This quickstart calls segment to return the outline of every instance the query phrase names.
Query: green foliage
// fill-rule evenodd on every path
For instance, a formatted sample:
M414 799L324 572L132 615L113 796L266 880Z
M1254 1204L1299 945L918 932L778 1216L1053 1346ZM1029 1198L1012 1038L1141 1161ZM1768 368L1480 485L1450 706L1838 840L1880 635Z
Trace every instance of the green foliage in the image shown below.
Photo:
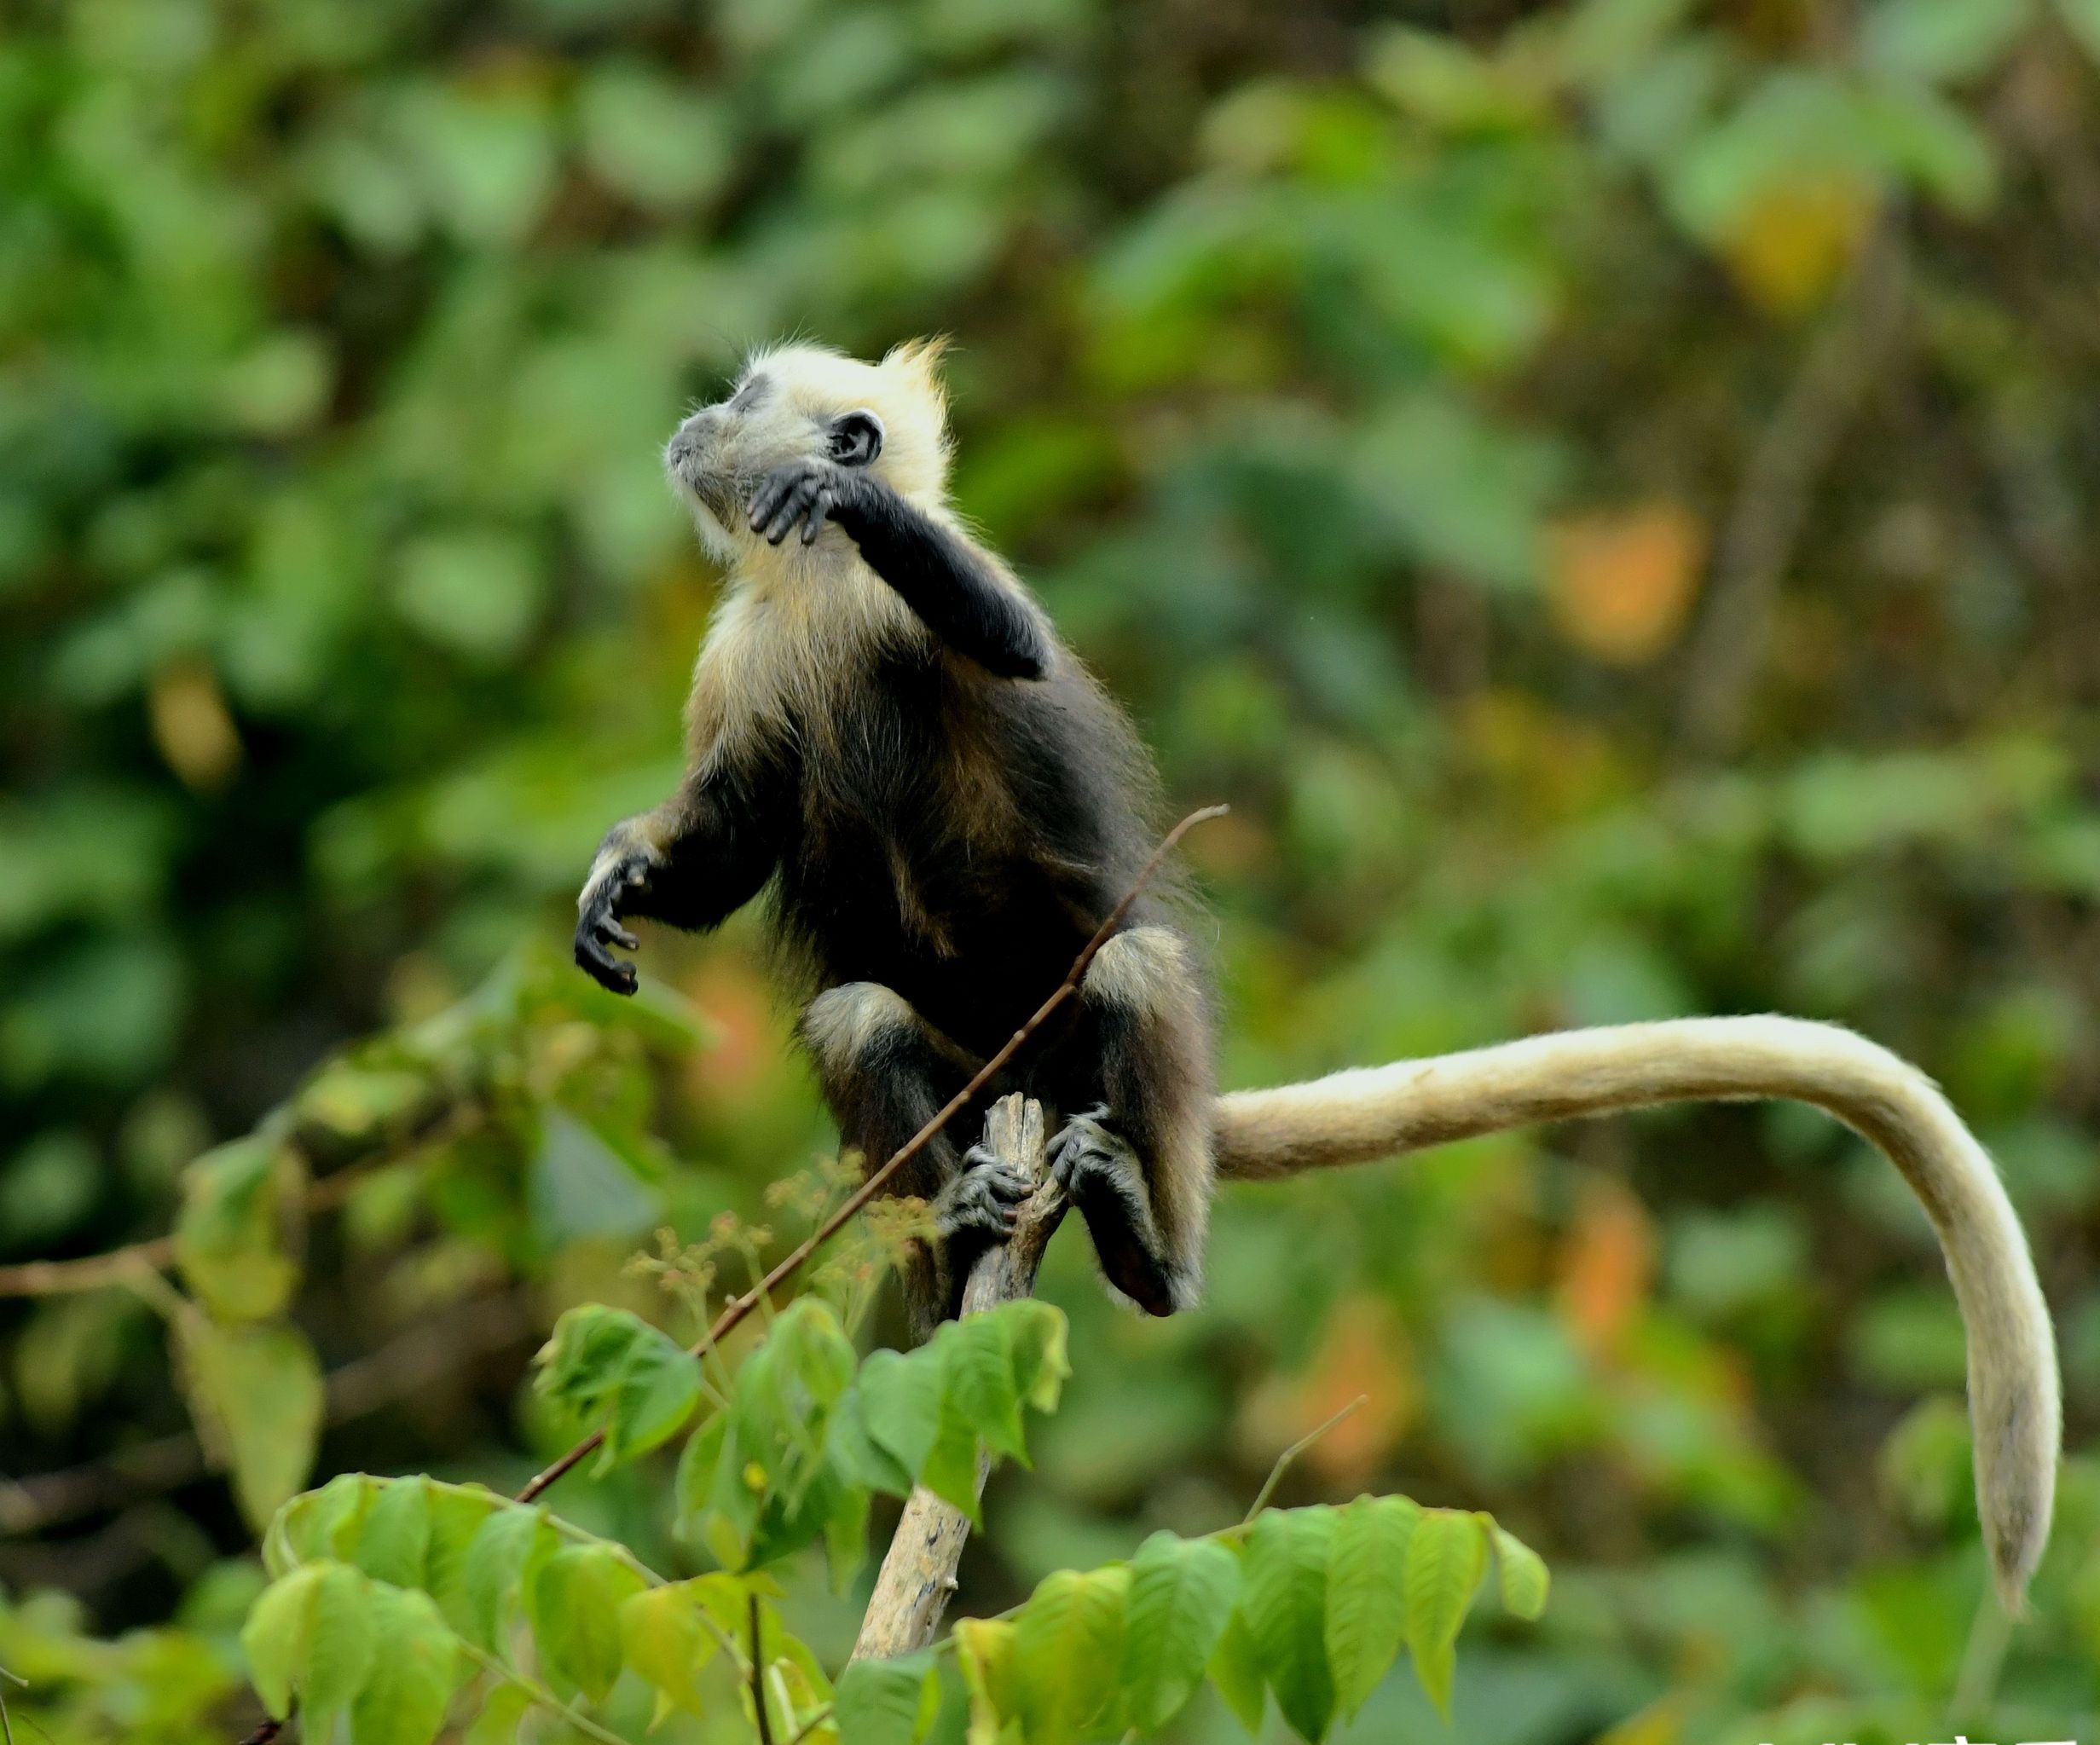
M1407 1646L1430 1697L1448 1713L1453 1645L1492 1543L1507 1545L1504 1568L1519 1570L1509 1609L1535 1617L1544 1599L1544 1569L1535 1555L1485 1516L1420 1507L1403 1498L1362 1498L1342 1511L1322 1506L1262 1511L1249 1526L1189 1541L1162 1532L1148 1540L1131 1564L1048 1575L1023 1607L991 1630L959 1625L955 1636L975 1707L989 1736L1015 1722L1025 1745L1061 1745L1135 1731L1149 1737L1181 1710L1205 1674L1251 1733L1258 1730L1269 1691L1295 1734L1311 1742L1327 1738L1339 1707L1353 1714Z
M682 1532L732 1568L757 1568L824 1537L836 1577L843 1582L864 1557L868 1493L904 1495L921 1483L976 1518L980 1459L1023 1455L1021 1409L1053 1410L1067 1373L1062 1316L1054 1307L1028 1299L942 1326L929 1342L908 1354L877 1351L859 1365L829 1309L805 1296L780 1315L767 1343L740 1368L730 1407L689 1440L676 1478Z
M290 1209L297 1206L304 1187L304 1175L297 1154L282 1152L257 1137L232 1142L198 1159L184 1172L184 1205L175 1228L175 1250L185 1281L209 1314L223 1321L263 1319L285 1309L299 1275L298 1263L285 1250L281 1232Z
M536 1384L541 1393L559 1402L578 1420L602 1424L605 1431L600 1471L659 1446L682 1428L702 1398L701 1363L661 1332L629 1313L587 1303L567 1312L557 1324L552 1338L540 1355Z
M230 1471L236 1498L248 1521L259 1529L308 1476L317 1446L323 1407L322 1382L316 1357L304 1336L286 1322L221 1326L187 1310L176 1320L175 1330L189 1403L200 1434Z

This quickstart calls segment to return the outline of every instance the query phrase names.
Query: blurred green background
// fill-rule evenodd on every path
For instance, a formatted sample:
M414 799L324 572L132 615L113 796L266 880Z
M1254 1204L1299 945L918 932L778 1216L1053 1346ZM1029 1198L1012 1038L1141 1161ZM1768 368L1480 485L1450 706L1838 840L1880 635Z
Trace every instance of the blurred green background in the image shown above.
M832 1141L787 1046L753 921L644 945L645 980L684 995L709 1032L621 1035L562 967L574 891L609 822L661 796L676 774L683 689L720 578L698 555L657 459L680 411L713 395L746 346L793 332L876 355L896 339L953 335L959 505L1014 557L1079 650L1128 702L1182 804L1235 807L1191 841L1224 969L1228 1083L1272 1081L1564 1025L1779 1008L1851 1024L1918 1059L1999 1158L2060 1320L2074 1456L2100 1408L2100 0L17 0L0 23L0 1260L86 1255L165 1230L182 1170L247 1130L333 1049L418 1025L508 965L535 993L493 1070L503 1118L367 1170L313 1216L293 1321L330 1378L318 1471L428 1470L513 1484L562 1442L522 1386L526 1358L567 1303L589 1297L663 1305L622 1263L657 1225L693 1239L725 1211L791 1230L767 1185ZM1052 1569L1237 1517L1278 1450L1358 1393L1370 1402L1293 1468L1293 1501L1397 1489L1489 1509L1546 1554L1555 1600L1538 1630L1470 1633L1457 1684L1466 1745L1934 1736L1964 1655L2005 1738L2089 1738L2100 1730L2100 1470L2074 1457L2036 1613L2000 1673L1986 1620L1963 1417L1961 1328L1927 1227L1899 1179L1850 1136L1800 1110L1681 1112L1482 1144L1279 1188L1228 1193L1204 1309L1141 1325L1102 1301L1068 1232L1044 1291L1073 1315L1076 1373L1038 1470L1001 1476L962 1604L989 1611ZM51 1738L224 1740L252 1712L231 1691L252 1539L190 1432L152 1295L118 1287L0 1303L0 1660ZM561 1505L659 1545L665 1473L649 1466ZM1348 1736L1445 1737L1403 1674ZM1192 1718L1190 1740L1231 1734L1221 1710Z

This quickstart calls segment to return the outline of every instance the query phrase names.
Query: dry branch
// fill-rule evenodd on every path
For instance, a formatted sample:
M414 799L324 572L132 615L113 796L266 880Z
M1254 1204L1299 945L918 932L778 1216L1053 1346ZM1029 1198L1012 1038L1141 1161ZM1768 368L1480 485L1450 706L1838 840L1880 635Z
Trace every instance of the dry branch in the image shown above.
M852 1657L887 1657L911 1652L932 1641L956 1582L956 1572L970 1527L967 1515L922 1487L915 1489L902 1512L875 1585ZM965 1285L961 1311L966 1316L1031 1295L1045 1249L1067 1210L1067 1198L1048 1172L1044 1153L1044 1114L1040 1104L1016 1095L1000 1099L987 1115L982 1141L998 1159L1036 1182L1034 1193L1021 1205L1015 1232L1005 1243L984 1250L973 1265ZM977 1482L981 1494L988 1467L981 1461Z

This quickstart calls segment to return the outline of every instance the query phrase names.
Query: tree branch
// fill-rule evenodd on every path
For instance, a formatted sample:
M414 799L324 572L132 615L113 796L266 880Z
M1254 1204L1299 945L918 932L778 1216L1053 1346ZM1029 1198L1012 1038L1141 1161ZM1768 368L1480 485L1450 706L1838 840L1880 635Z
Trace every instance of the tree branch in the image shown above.
M144 1274L165 1272L175 1263L175 1237L171 1232L100 1254L61 1260L38 1260L0 1267L0 1299L83 1292L130 1284ZM406 1135L384 1129L375 1132L373 1147L321 1175L310 1174L302 1202L307 1213L316 1213L340 1207L354 1187L379 1170L434 1153L437 1146L479 1126L486 1113L477 1102L468 1101L437 1108ZM295 1135L284 1142L311 1158L310 1152Z
M447 1373L518 1340L532 1325L533 1301L527 1292L512 1291L477 1299L410 1329L390 1342L329 1373L326 1380L327 1422L348 1422L414 1394ZM85 1464L0 1484L0 1532L20 1537L193 1482L210 1470L195 1436L182 1432L139 1443Z
M921 1486L907 1499L875 1584L852 1658L885 1657L912 1652L932 1640L956 1584L956 1571L970 1528L968 1515ZM1044 1150L1044 1113L1039 1103L1015 1095L995 1102L986 1118L982 1142L994 1155L1037 1184L1021 1208L1015 1232L1006 1242L983 1250L973 1265L962 1298L964 1316L1031 1295L1044 1253L1067 1209L1065 1194L1048 1172ZM976 1480L981 1495L989 1464L981 1460Z

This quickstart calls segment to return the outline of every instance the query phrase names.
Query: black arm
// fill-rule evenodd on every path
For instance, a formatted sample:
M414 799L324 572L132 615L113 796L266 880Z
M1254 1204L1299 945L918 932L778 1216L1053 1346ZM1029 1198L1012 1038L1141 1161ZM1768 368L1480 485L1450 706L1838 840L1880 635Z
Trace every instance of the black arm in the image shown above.
M718 773L682 785L679 794L649 817L660 820L662 862L623 910L688 930L712 929L756 895L778 864L784 833L780 797L767 784Z
M620 922L639 916L689 930L711 929L757 894L780 859L789 825L791 785L784 771L764 767L737 771L713 767L689 777L674 795L653 810L616 825L603 841L580 899L573 952L577 964L612 991L632 994L637 983L634 966L611 955L611 945L633 951L639 942Z
M1038 679L1047 673L1050 652L1043 630L1026 604L1002 579L992 564L966 540L906 501L888 486L864 471L821 459L781 469L771 476L753 502L752 525L778 542L807 514L806 541L813 539L826 514L853 540L869 564L940 639L999 677Z

